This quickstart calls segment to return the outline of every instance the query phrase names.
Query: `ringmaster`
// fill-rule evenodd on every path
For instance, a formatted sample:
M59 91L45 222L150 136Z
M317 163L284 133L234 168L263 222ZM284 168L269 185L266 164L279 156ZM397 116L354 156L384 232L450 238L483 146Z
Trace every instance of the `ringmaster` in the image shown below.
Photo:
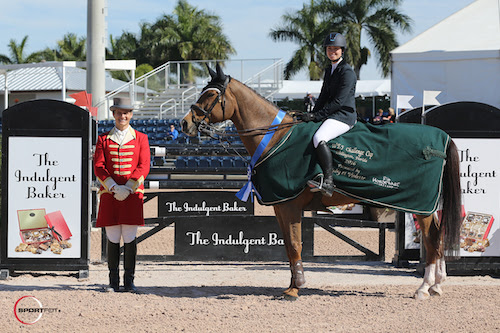
M144 181L150 171L150 149L147 135L134 129L130 125L130 121L133 115L133 108L130 98L114 98L113 104L110 108L115 120L115 127L108 132L99 135L94 156L94 166L95 174L101 185L99 193L99 206L96 227L104 227L106 231L109 275L109 286L106 291L119 291L120 241L123 237L124 247L124 291L135 292L134 278L137 252L137 246L136 237L138 226L144 225L143 208Z

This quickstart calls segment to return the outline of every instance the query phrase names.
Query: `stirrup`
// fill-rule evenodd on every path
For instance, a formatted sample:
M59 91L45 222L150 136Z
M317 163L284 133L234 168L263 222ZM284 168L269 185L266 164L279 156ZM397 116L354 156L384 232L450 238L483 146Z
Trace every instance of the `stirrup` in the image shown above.
M324 182L324 177L320 176L319 182L318 180L308 180L307 183L309 187L311 192L316 192L321 191L323 195L330 197L333 195L333 190L335 186L332 182L331 186L328 184Z
M310 180L307 181L307 185L308 185L311 192L319 192L321 188L323 185L324 175L322 174L318 174L314 179Z

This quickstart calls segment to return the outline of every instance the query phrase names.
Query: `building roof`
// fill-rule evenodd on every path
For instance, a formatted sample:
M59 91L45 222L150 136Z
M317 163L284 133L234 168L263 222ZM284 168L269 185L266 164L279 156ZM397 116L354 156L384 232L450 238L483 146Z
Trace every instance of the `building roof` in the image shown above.
M13 92L30 91L54 91L63 89L63 69L65 72L66 90L82 91L86 90L86 70L76 67L28 67L11 70L7 72L7 84L9 91ZM106 71L105 80L105 87L107 92L112 91L123 86L127 82L112 78L110 74ZM5 90L5 80L1 74L0 83L0 90ZM143 88L137 87L138 90Z

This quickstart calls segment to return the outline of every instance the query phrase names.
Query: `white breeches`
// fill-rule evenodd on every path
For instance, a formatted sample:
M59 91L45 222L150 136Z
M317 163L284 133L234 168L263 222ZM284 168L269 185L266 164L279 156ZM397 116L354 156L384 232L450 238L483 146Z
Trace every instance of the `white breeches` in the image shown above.
M326 119L323 123L318 129L315 133L313 137L313 144L316 149L318 145L321 141L327 142L349 131L351 127L345 123L339 121L334 119Z
M110 242L115 243L120 243L120 239L123 237L124 243L129 243L133 241L136 237L138 226L136 225L115 225L113 226L106 226L105 228L107 237Z

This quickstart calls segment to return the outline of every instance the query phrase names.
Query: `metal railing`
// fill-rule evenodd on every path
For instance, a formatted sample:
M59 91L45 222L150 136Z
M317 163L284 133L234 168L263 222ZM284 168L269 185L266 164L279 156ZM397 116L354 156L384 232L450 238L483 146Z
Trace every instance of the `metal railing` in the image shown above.
M283 86L283 59L244 59L242 60L216 60L182 61L168 62L141 76L105 95L103 101L97 106L104 105L107 110L111 105L112 98L120 94L128 93L136 107L135 118L176 118L186 113L190 106L197 100L199 92L206 85L210 78L205 64L213 68L217 62L221 63L225 73L242 82L256 91L265 98L272 100L272 96ZM170 107L164 108L169 103Z

